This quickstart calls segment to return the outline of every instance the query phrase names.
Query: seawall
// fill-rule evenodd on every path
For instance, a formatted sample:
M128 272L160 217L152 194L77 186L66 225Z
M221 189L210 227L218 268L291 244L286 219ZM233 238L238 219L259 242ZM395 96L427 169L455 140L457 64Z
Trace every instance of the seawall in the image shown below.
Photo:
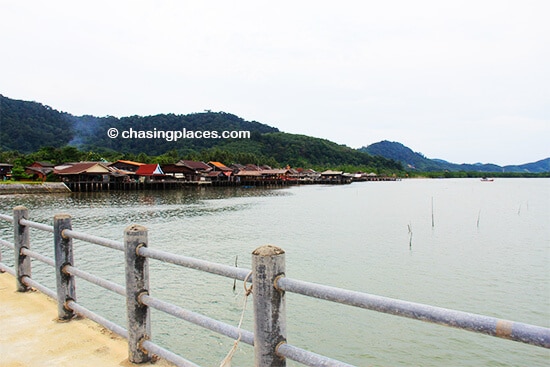
M0 184L0 195L11 194L26 194L59 193L69 193L72 191L63 183L54 183L32 184Z

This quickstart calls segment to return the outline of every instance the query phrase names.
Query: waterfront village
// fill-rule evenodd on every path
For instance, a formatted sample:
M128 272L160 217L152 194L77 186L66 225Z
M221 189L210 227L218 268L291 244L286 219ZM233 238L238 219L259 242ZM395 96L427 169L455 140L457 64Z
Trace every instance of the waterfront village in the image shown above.
M371 172L345 173L341 171L328 170L321 172L317 172L311 169L297 169L289 167L276 169L266 166L233 164L228 166L220 162L211 161L207 163L199 161L181 160L172 164L148 164L126 160L119 160L115 162L74 162L57 165L47 162L36 162L25 168L25 173L35 181L45 181L53 176L57 181L62 182L72 191L134 190L143 189L167 189L185 186L201 185L216 186L258 186L304 184L346 184L357 181L394 181L398 179L394 176L380 176ZM11 164L0 163L0 180L7 180L11 178Z

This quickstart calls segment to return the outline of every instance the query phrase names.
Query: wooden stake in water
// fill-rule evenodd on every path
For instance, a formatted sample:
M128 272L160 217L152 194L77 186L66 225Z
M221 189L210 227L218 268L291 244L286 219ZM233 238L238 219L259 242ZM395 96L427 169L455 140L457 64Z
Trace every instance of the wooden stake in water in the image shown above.
M477 228L479 228L480 220L480 218L481 208L478 213L477 224Z
M235 262L235 267L238 267L238 255L236 255ZM237 290L236 289L236 280L237 280L235 277L233 287L233 291Z
M408 224L409 241L409 248L412 248L412 231L411 224Z

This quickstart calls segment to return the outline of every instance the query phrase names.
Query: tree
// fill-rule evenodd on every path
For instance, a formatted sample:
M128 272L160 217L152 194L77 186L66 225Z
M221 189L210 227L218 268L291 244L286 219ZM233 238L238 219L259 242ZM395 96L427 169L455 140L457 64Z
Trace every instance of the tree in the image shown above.
M58 158L56 163L77 162L81 161L82 154L76 147L72 146L65 146L60 150L60 154Z

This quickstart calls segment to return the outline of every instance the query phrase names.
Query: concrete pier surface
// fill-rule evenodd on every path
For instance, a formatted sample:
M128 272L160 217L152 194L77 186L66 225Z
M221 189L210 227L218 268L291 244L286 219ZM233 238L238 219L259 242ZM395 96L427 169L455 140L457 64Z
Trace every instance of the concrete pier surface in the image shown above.
M41 367L45 366L68 367L87 367L91 366L112 367L121 367L137 366L128 361L128 347L126 339L119 337L95 323L86 319L79 319L68 322L57 322L57 304L51 299L38 291L22 293L16 291L15 281L14 277L7 273L1 273L0 278L0 367ZM160 367L173 365L163 360L158 360L154 365ZM139 366L150 366L149 362Z

